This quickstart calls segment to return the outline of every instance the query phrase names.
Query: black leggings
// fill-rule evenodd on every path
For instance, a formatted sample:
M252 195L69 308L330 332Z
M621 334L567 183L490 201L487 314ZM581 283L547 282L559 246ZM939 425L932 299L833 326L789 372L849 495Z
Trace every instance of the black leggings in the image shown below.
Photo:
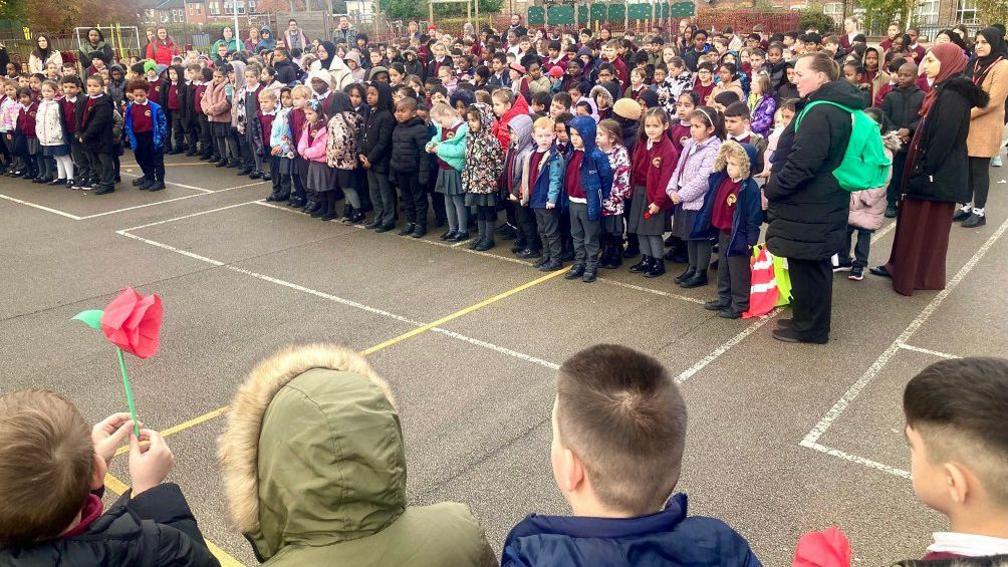
M988 195L990 182L989 173L991 158L981 157L969 157L969 184L972 196L973 208L984 209Z
M477 206L477 219L481 221L496 221L497 217L497 210L495 206Z

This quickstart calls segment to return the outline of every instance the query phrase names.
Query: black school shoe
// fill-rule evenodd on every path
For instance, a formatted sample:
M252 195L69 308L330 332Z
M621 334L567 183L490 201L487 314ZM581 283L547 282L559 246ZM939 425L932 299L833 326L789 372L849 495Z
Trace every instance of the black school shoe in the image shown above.
M412 234L416 227L415 223L408 223L396 233L400 236L404 236ZM443 236L442 239L448 239Z
M772 333L773 338L780 341L790 343L821 344L825 344L828 342L828 338L819 340L814 340L804 339L798 336L796 332L791 328L776 328Z
M148 186L147 190L151 192L160 191L165 189L165 183L162 181L156 181L149 186Z
M573 265L570 269L564 276L565 279L572 280L580 278L584 275L585 271L585 267L582 265Z

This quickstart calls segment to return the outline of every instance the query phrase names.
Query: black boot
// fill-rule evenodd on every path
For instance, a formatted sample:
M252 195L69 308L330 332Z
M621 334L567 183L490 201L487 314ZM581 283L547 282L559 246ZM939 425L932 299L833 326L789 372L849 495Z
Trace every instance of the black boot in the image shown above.
M639 243L637 238L635 234L627 234L628 243L626 249L623 253L623 258L629 259L637 256L640 254Z
M649 256L644 255L638 263L631 266L629 271L633 273L644 273L650 270L651 260Z
M666 273L665 265L665 261L662 259L655 259L651 264L650 269L642 275L647 278L655 278L660 276Z

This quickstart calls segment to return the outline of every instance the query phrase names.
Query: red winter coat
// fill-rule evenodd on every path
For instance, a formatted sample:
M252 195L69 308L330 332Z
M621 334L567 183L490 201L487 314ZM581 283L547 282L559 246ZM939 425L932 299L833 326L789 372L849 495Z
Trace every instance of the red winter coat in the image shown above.
M529 107L523 96L517 96L511 109L493 123L492 132L496 138L500 141L502 148L506 151L510 144L510 133L508 127L510 120L518 115L529 114Z
M170 66L172 57L179 54L179 49L169 36L163 45L158 39L147 45L146 58L154 60L157 64L161 65Z

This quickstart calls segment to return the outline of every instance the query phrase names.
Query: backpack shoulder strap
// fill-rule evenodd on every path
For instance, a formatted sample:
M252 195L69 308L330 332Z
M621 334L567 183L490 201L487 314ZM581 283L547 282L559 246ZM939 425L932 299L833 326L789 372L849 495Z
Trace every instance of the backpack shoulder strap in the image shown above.
M835 102L826 100L814 100L805 105L795 118L795 130L796 132L806 113L813 107L824 104L839 108L849 113L853 114L855 110Z

